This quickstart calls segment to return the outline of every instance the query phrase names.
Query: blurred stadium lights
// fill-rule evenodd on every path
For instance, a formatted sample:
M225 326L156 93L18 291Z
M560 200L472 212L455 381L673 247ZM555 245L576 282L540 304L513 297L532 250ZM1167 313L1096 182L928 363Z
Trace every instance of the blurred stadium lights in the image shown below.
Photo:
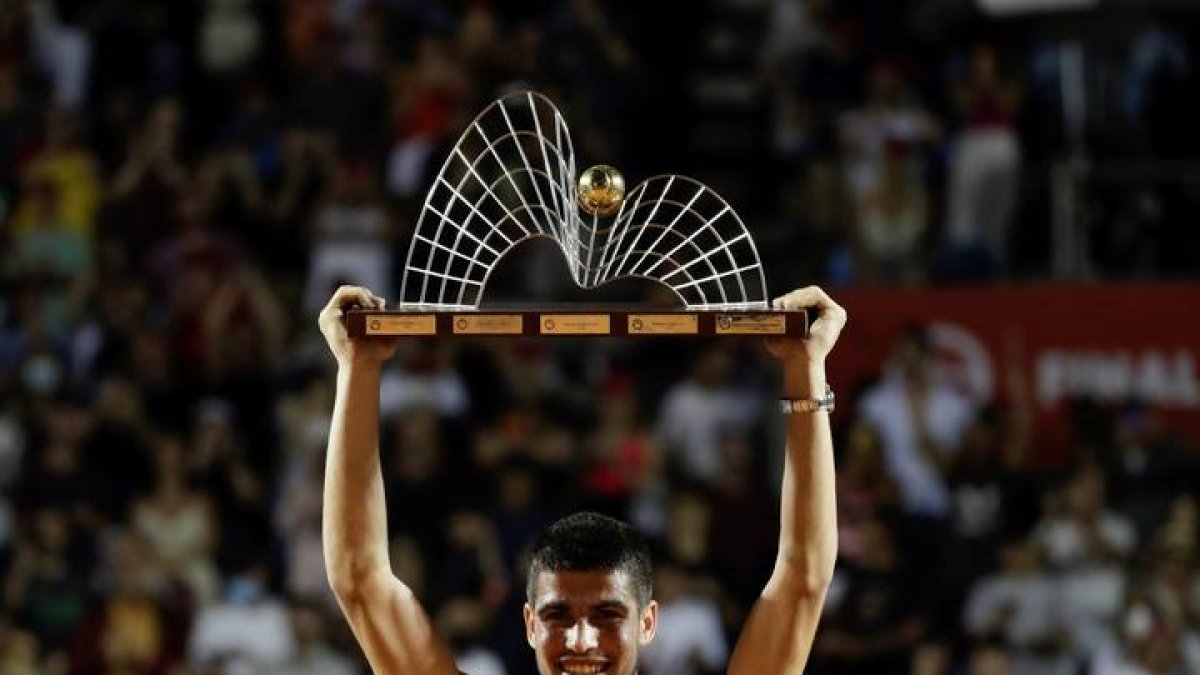
M1100 7L1100 0L978 0L979 7L984 13L996 16L1010 16L1031 13L1040 13L1070 10L1093 9Z
M1200 9L1200 3L1196 0L977 0L978 7L986 14L998 17L1009 17L1022 15L1085 10L1155 9Z

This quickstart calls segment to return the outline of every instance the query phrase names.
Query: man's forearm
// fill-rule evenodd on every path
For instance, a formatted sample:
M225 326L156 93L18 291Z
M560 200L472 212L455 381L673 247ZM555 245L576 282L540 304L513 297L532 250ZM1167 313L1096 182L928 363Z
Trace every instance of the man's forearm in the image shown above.
M829 412L813 412L793 412L786 417L786 452L781 500L781 527L778 557L773 575L752 609L730 660L729 675L802 675L810 653L828 586L832 577L837 548L835 478ZM803 399L823 398L826 385L824 363L847 320L846 311L815 285L793 291L771 302L775 309L816 311L815 318L804 340L771 339L766 346L784 365L784 396Z
M323 511L323 547L329 580L337 593L355 592L372 572L388 568L386 510L378 447L380 369L377 365L366 367L344 366L338 370L336 395L326 462Z
M783 485L780 542L777 564L793 578L801 582L806 590L823 591L832 575L837 551L836 506L836 482L829 412L794 413L787 416L787 441ZM784 395L792 398L813 399L824 396L826 383L824 364L790 362L785 365Z

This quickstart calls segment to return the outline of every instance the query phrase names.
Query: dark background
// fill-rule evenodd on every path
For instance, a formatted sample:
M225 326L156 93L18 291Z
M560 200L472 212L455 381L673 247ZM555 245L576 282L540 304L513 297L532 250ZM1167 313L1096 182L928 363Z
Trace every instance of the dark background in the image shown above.
M336 282L378 280L394 289L426 188L463 126L493 98L527 88L553 98L570 122L580 165L618 165L631 185L657 173L688 173L733 203L758 242L772 294L809 282L840 289L1194 281L1200 268L1193 235L1200 191L1199 9L1191 2L1098 2L1089 9L994 16L963 0L711 0L704 2L439 2L432 0L0 1L0 674L364 673L362 661L327 592L320 556L320 483L334 373L314 318ZM561 514L588 507L632 520L653 539L660 565L659 599L677 610L643 669L650 675L717 672L773 561L780 452L776 368L757 343L595 341L406 343L384 377L383 444L394 564L477 675L534 672L519 624L523 549L537 529ZM874 382L844 384L837 432L842 557L810 673L1182 673L1200 670L1200 578L1197 574L1196 447L1138 400L1076 400L1067 467L1044 471L1028 460L1028 415L1019 394L986 405L938 384L926 399L862 404L907 363L908 383L937 379L916 325ZM497 293L554 299L579 297L558 260L536 255L513 258ZM949 496L941 506L922 506L905 462L921 464ZM924 404L934 429L911 433Z

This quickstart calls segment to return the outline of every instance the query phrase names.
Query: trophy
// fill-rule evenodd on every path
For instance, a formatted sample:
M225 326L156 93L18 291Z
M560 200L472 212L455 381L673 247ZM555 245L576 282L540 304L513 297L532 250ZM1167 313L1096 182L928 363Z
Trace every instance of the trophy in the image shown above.
M347 328L351 336L698 336L803 336L808 328L806 312L772 310L756 245L739 216L719 195L694 179L678 175L660 175L646 179L627 192L621 172L603 164L577 174L569 130L559 110L541 93L523 92L499 98L482 111L463 132L429 190L406 256L398 306L382 310L355 309L347 313ZM587 290L621 278L652 280L670 289L679 302L678 307L598 306L487 306L482 297L494 270L508 252L533 237L549 238L560 248L574 283Z

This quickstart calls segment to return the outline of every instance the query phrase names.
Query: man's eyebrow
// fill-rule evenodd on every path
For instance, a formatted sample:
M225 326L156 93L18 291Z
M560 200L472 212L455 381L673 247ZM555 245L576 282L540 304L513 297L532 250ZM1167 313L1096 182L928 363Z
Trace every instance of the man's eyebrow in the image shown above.
M537 610L537 614L540 616L554 612L567 610L570 607L564 601L552 601L540 606Z
M608 611L609 610L619 610L624 613L628 611L626 606L624 603L617 600L603 600L592 605L591 608L594 610Z

